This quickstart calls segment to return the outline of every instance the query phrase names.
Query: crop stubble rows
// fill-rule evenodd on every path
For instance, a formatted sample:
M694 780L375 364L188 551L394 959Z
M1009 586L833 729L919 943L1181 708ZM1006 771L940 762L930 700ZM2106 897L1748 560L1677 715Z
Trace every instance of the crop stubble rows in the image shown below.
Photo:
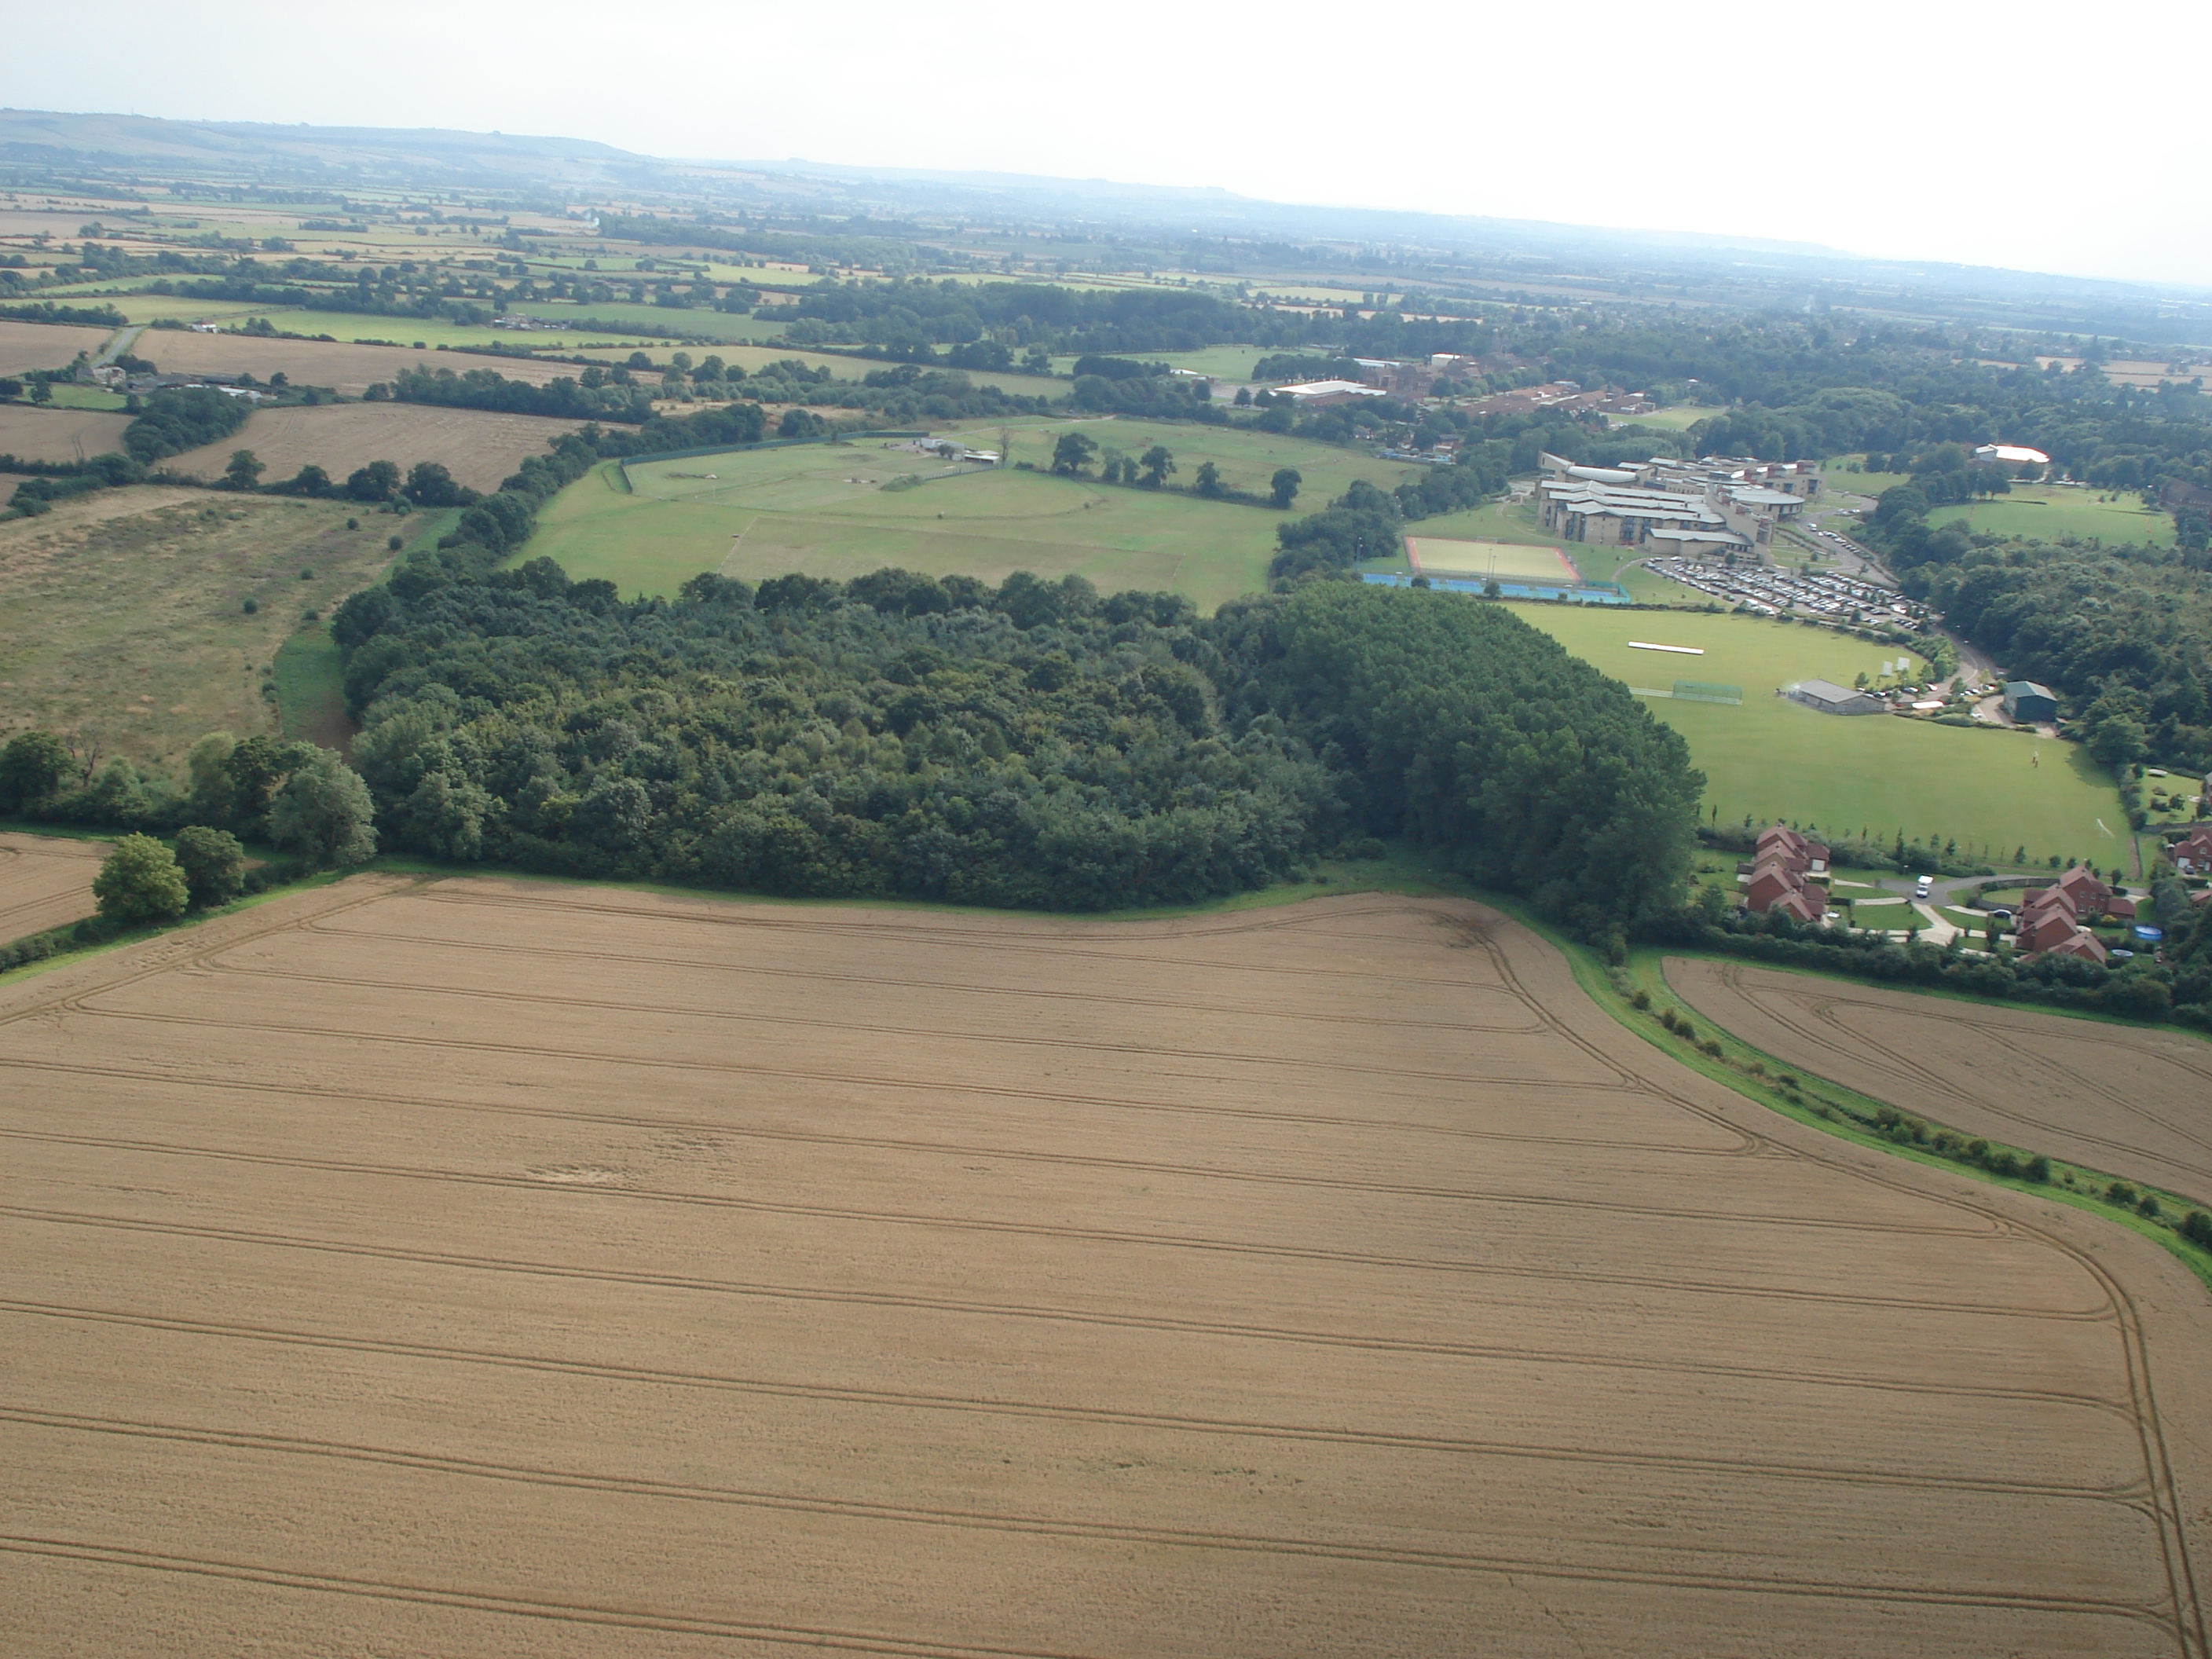
M0 945L56 927L93 915L97 906L91 887L106 848L100 844L79 842L54 837L0 833Z
M2028 1010L1973 1005L1729 963L1670 958L1664 966L1668 981L1692 1006L1746 1040L1791 1065L1965 1133L2036 1151L2160 1187L2212 1206L2212 1048L2189 1034L2086 1022Z
M16 1473L3 1524L34 1653L100 1633L121 1650L168 1632L179 1652L401 1640L418 1653L772 1651L812 1642L891 1653L1844 1652L2080 1649L2202 1655L2183 1510L2145 1373L2142 1316L2108 1270L2030 1211L1801 1141L1598 1018L1547 946L1474 906L1369 896L1178 923L1115 924L756 906L497 883L363 878L25 985L0 1006L5 1415Z

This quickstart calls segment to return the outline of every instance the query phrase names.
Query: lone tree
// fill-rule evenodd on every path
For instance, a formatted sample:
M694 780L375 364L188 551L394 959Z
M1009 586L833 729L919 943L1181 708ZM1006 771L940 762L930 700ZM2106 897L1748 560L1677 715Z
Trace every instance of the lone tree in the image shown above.
M1178 470L1171 453L1164 446L1155 445L1139 458L1139 463L1144 470L1144 483L1148 487L1157 489L1163 485L1167 477Z
M1274 471L1269 486L1271 505L1279 509L1289 509L1303 483L1301 473L1296 468L1285 467Z
M1050 470L1056 474L1070 477L1077 476L1087 467L1097 449L1097 444L1087 436L1079 432L1069 432L1061 435L1055 444Z
M1224 487L1218 467L1214 462L1207 461L1201 465L1194 476L1194 487L1196 494L1206 498L1218 498L1224 492Z
M216 907L237 897L243 890L245 863L243 848L237 837L224 830L198 823L180 830L175 836L175 858L186 882L191 904L203 909Z
M332 751L318 749L313 757L295 770L269 805L269 835L276 843L323 866L361 864L374 854L376 843L371 797L362 780Z
M186 878L174 855L158 841L140 833L120 837L92 883L100 915L112 921L125 923L149 923L170 921L183 914L191 901Z
M242 448L233 452L227 465L223 483L224 488L240 491L252 491L265 467L251 451Z

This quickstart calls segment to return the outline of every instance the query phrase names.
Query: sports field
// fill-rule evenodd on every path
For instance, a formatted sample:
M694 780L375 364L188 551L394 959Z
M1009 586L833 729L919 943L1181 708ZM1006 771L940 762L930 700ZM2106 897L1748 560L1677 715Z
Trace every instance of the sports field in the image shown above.
M0 989L0 1132L9 1147L0 1249L10 1654L772 1655L800 1647L945 1659L1382 1659L1383 1656L2193 1654L2211 1466L2212 1340L2199 1285L2148 1243L2044 1202L1838 1144L1730 1094L1596 1013L1550 946L1478 906L1371 895L1163 923L750 904L563 885L363 876Z
M2212 1209L2212 1044L2186 1031L2098 1024L2093 1058L2085 1053L2083 1024L2051 1013L1918 995L1735 963L1674 958L1664 966L1668 981L1686 1001L1730 1032L1785 1062L1965 1133L2043 1153L2166 1190Z
M1964 521L1972 532L2054 541L2064 536L2160 546L2172 546L2177 529L2172 517L2161 510L2145 507L2137 495L2125 493L2111 501L2100 499L2105 492L2085 489L2016 485L2009 495L1972 505L1934 508L1928 516L1930 525Z
M106 843L50 836L0 833L0 945L93 915L98 906L90 887L109 848Z
M633 465L627 495L613 466L600 467L551 501L518 559L551 556L575 579L605 577L626 593L672 593L689 577L709 569L751 580L795 571L844 580L888 566L998 580L1019 569L1049 578L1079 574L1106 592L1131 588L1182 592L1206 610L1264 586L1277 524L1293 514L1020 471L976 471L897 490L884 488L902 477L944 472L938 458L866 438L849 444L797 446ZM1175 451L1182 480L1213 459L1231 485L1262 490L1276 466L1300 466L1312 498L1340 495L1357 476L1389 487L1404 475L1404 467L1304 441L1207 428L1137 422L1088 421L1079 428L1100 445L1134 455L1159 442ZM977 424L937 436L995 450L1009 433L1012 456L1043 466L1067 422Z
M2079 857L2110 866L2128 850L2128 830L2112 781L2075 744L2039 741L2026 734L1947 727L1885 715L1827 715L1774 694L1778 687L1816 677L1846 685L1899 653L1820 629L1737 616L1606 614L1563 606L1515 605L1515 613L1631 687L1670 690L1675 678L1742 686L1741 707L1649 698L1651 713L1681 732L1708 781L1705 803L1723 821L1786 819L1818 824L1836 834L1951 840L2006 860L2023 843L2032 858ZM1633 650L1630 640L1702 647L1701 657Z
M1409 536L1407 539L1413 566L1419 573L1460 577L1496 577L1502 580L1578 581L1581 574L1562 548L1534 546L1510 542L1449 539L1424 536Z

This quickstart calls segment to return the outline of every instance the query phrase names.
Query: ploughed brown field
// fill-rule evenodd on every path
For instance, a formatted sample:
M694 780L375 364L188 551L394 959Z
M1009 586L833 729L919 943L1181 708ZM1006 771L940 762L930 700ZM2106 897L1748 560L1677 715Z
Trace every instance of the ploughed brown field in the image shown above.
M98 907L90 887L108 848L105 843L76 842L56 837L0 833L0 945L92 916Z
M491 492L528 457L544 454L553 441L584 422L532 416L381 402L274 408L255 411L240 433L184 453L166 465L178 471L210 478L221 477L236 449L249 448L265 467L261 481L270 484L292 477L304 464L319 465L340 484L355 470L377 459L392 460L404 471L419 460L443 463L457 481L478 491Z
M1673 958L1664 964L1669 984L1714 1022L1782 1060L1959 1131L2154 1185L2212 1206L2212 1045L2187 1033L2085 1021L2024 1009L1960 1002L1729 963Z
M2212 1331L2201 1285L2152 1245L2067 1211L1814 1136L1718 1089L1595 1012L1550 946L1474 905L1369 895L1179 921L1126 923L732 902L544 884L363 876L0 989L0 1410L9 1443L0 1511L11 1654L771 1655L805 1647L912 1656L1887 1655L2204 1653L2191 1562L2207 1543Z
M489 368L507 378L540 386L562 376L575 378L581 371L575 366L469 353L416 350L407 345L409 319L392 319L392 346L261 337L238 333L149 329L138 336L131 352L170 374L231 374L248 372L262 381L281 371L293 385L325 387L357 398L373 383L391 381L408 368L451 368L457 375L474 368ZM314 313L305 313L306 325L312 327Z

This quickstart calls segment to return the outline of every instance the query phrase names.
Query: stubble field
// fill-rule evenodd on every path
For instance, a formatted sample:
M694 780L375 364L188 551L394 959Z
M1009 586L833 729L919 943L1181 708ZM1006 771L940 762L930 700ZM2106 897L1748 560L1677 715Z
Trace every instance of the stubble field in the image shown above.
M914 1656L1800 1655L2203 1652L2190 1555L2204 1546L2211 1343L2197 1283L2151 1246L2057 1209L1845 1148L1759 1112L1595 1013L1550 947L1476 906L1372 896L1170 922L1114 923L665 897L572 886L363 876L0 990L0 1133L9 1146L0 1223L0 1407L11 1445L0 1515L15 1654L708 1655L819 1647Z
M550 442L584 422L526 415L384 402L287 407L257 410L239 434L183 453L167 465L182 472L212 478L221 476L235 449L249 448L265 466L264 483L291 477L304 463L319 465L341 483L356 469L380 459L395 461L404 471L417 460L434 460L445 465L456 480L478 491L495 491L526 457L544 454Z
M29 460L63 462L121 450L123 434L133 418L125 414L79 409L43 408L21 404L0 406L0 454L10 454Z
M0 319L0 374L15 374L32 370L66 368L79 352L97 354L112 332L101 327L33 323Z
M2086 1022L2032 1010L1966 1003L1724 962L1669 958L1668 981L1692 1006L1731 1032L1790 1065L1961 1131L2157 1186L2212 1207L2212 1045L2185 1032Z
M131 350L165 373L216 374L248 373L263 380L281 371L293 385L325 387L357 398L371 383L391 381L408 368L450 369L458 374L477 368L488 368L507 378L540 386L563 376L574 379L582 372L574 365L465 353L415 350L405 343L422 337L405 319L392 319L386 337L402 343L393 346L270 338L240 334L149 330L139 336Z
M59 927L94 915L96 906L90 885L108 848L104 843L79 842L55 837L0 833L0 945Z

